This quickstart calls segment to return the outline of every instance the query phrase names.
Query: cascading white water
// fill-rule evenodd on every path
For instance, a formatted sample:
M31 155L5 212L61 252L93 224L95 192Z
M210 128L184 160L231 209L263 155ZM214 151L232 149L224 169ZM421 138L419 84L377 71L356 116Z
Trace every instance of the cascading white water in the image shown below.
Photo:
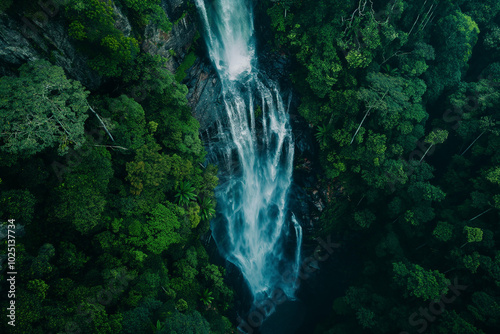
M291 184L293 165L294 145L287 111L276 85L256 69L256 62L252 8L248 1L242 0L195 0L203 23L208 51L221 80L226 114L218 120L219 140L228 148L219 160L219 168L227 166L226 177L222 179L217 191L219 218L212 222L212 232L218 246L227 259L240 268L254 297L262 296L279 286L289 297L293 297L299 267L302 232L300 225L292 214L287 213L287 193ZM256 110L262 111L256 115ZM282 276L287 271L287 277Z

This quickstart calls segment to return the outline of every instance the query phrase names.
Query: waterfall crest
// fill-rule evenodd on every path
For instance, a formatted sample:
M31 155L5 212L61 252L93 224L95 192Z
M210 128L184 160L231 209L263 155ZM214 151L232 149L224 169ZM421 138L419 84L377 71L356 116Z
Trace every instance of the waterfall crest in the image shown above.
M286 106L275 83L257 70L252 7L248 0L217 0L213 1L195 0L204 28L204 35L210 57L221 79L223 101L227 115L220 116L218 123L219 139L227 149L220 154L218 165L226 170L216 191L218 202L218 217L211 224L213 236L221 253L240 269L254 298L268 294L272 289L280 288L292 299L299 268L302 231L300 225L287 207L287 196L292 181L294 144Z

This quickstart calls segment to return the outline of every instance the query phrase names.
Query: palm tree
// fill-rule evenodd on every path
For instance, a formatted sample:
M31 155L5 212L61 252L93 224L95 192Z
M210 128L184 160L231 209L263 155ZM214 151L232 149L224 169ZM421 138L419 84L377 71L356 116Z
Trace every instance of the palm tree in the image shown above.
M200 295L200 301L201 301L207 306L208 306L213 302L214 298L212 295L212 292L207 289L205 289L202 293L198 294Z
M158 319L156 324L155 331L155 332L159 332L163 327L163 325Z
M328 124L327 124L323 126L319 125L318 128L318 130L315 136L320 146L326 146L327 144L328 134L330 133L331 127L329 122Z
M384 65L386 66L382 66L382 68L388 75L392 76L396 76L399 72L397 68L390 68L392 67L388 64Z
M193 200L196 198L195 189L190 183L189 181L182 182L181 180L177 188L177 193L175 196L177 199L177 203L182 206L187 206L191 200Z
M214 206L212 200L208 197L204 197L200 203L200 216L203 220L207 221L211 219L214 216L215 212Z

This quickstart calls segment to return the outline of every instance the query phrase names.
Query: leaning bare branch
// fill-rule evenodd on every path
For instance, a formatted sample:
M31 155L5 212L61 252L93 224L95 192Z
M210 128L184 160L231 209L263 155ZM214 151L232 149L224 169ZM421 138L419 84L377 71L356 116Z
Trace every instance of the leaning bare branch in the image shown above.
M476 138L469 146L468 146L466 150L464 150L461 154L461 156L467 152L474 144L486 131L484 131L477 137Z
M481 216L492 210L494 208L491 208L487 210L478 215L468 221L472 221Z
M114 139L101 118L91 106L87 103L88 106L90 110L94 113L101 123L106 132L112 141L114 142Z
M127 150L129 149L121 146L105 145L99 145L95 144L94 146L99 147L103 147L115 149Z

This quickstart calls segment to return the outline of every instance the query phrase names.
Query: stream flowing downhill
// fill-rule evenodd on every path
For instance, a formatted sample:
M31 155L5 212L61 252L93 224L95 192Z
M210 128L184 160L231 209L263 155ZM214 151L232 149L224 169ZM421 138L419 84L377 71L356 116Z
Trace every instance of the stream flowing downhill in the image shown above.
M253 8L250 0L217 0L213 1L195 0L204 28L204 36L209 55L221 80L223 103L227 115L218 115L218 133L215 137L219 148L216 161L221 171L220 184L216 191L218 203L218 217L211 222L212 234L222 255L241 270L254 299L266 298L274 289L281 288L290 299L294 298L301 254L302 228L287 205L287 197L292 180L294 145L287 109L276 84L257 69L257 62L253 22Z

